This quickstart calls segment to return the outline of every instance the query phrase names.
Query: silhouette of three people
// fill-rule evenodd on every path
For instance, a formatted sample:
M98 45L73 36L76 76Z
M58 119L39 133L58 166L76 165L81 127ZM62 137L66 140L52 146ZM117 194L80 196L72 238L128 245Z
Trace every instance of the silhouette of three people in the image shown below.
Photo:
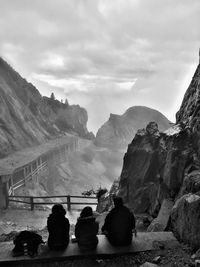
M131 244L132 240L132 233L135 228L135 218L132 212L128 208L123 205L123 200L119 197L115 197L113 200L114 204L114 208L108 213L105 219L104 225L102 227L102 231L107 237L110 243L114 246L122 246ZM48 218L47 223L47 228L49 232L48 243L49 248L53 250L61 250L66 248L69 242L69 230L70 226L69 221L65 216L66 212L61 204L57 204L52 207L52 212ZM87 206L82 210L75 226L75 236L79 247L82 251L87 250L92 250L96 248L98 243L98 239L97 235L99 230L99 225L96 221L91 207Z

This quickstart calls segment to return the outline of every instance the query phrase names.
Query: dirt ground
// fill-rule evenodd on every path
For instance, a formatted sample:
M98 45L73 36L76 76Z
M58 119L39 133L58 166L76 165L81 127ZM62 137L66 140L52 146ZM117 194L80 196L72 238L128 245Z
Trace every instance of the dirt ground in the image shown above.
M91 259L71 260L59 262L30 264L23 265L21 264L15 266L20 267L75 267L127 267L140 266L146 262L153 263L156 256L160 256L160 260L157 264L157 266L168 267L190 267L195 266L191 258L191 254L192 254L191 250L187 247L183 245L183 246L178 249L174 250L168 250L148 252L143 252L132 255L122 256L105 259Z

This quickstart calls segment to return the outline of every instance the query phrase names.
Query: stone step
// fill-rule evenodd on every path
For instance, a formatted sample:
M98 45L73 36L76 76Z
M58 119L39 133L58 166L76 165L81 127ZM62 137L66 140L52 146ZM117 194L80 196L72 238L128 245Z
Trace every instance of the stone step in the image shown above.
M28 256L12 257L11 252L14 246L12 242L8 242L0 243L0 266L13 266L16 264L23 264L23 266L27 263L31 263L52 262L63 261L69 259L92 258L106 258L110 256L116 255L120 255L133 254L139 252L164 249L175 248L181 245L174 236L172 232L139 232L137 237L133 237L132 243L130 246L118 247L114 247L108 242L107 238L103 235L98 235L99 242L96 250L84 252L81 252L77 244L78 243L72 243L70 242L66 250L62 251L49 251L47 247L43 251L40 255L36 256L35 258L31 258Z

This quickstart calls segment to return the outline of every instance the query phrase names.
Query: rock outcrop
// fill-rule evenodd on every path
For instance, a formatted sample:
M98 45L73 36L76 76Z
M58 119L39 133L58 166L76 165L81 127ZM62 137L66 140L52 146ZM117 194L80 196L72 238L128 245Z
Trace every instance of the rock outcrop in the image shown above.
M121 148L126 148L131 141L133 137L136 133L138 129L146 127L147 123L151 121L155 121L158 125L160 130L163 131L167 129L171 126L169 120L162 114L156 110L142 106L135 106L130 108L122 115L111 114L109 119L98 131L95 140L95 144L102 147Z
M172 210L171 216L171 220L174 232L180 240L183 240L188 243L195 249L198 249L200 245L200 196L196 194L189 193L189 194L184 195L179 199L177 201Z
M134 208L135 212L140 213L148 212L148 213L153 214L158 211L162 202L166 198L174 198L178 194L183 182L184 169L189 163L194 152L193 148L191 146L191 137L188 129L182 129L177 126L168 131L163 133L159 132L156 123L150 122L145 129L139 130L132 142L128 147L127 152L124 157L124 162L120 179L119 188L119 193L131 208ZM171 133L172 129L174 130L172 136Z
M92 138L92 134L88 132L86 125L87 123L87 114L86 110L77 105L68 105L68 103L64 104L56 100L41 96L38 90L30 83L29 83L24 79L15 71L0 57L0 148L0 157L4 157L13 151L22 149L22 148L39 144L49 139L62 135L66 132L74 133L85 138Z

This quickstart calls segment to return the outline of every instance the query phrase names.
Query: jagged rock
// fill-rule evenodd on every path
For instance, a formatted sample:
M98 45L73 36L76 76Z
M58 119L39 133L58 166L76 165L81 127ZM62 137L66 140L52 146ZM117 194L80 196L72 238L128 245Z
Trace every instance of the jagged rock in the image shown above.
M98 199L98 202L96 210L97 212L101 213L105 211L107 211L113 207L113 196L118 194L119 182L119 181L117 178L113 183L111 188L109 192L107 192Z
M168 119L158 111L142 106L135 106L130 108L122 115L111 114L109 119L98 131L96 136L95 143L98 146L110 147L119 148L126 148L131 141L134 135L136 134L137 130L146 126L148 122L153 121L157 122L151 125L149 131L154 131L153 126L154 128L158 124L161 131L167 130L170 126L170 123Z
M194 150L192 147L192 138L190 132L186 129L173 130L162 133L159 133L158 128L156 123L151 122L147 125L146 130L138 130L124 157L124 162L119 184L119 193L123 198L126 203L138 213L142 213L147 212L151 214L157 213L163 199L172 197L173 198L177 195L183 182L184 167L193 159Z
M146 132L150 135L155 135L159 136L158 124L155 122L149 122L149 123L146 128Z
M195 248L199 248L200 246L200 196L190 193L188 194L183 196L179 199L176 202L172 210L171 217L171 221L174 233L176 234L179 239L187 243L193 247Z

